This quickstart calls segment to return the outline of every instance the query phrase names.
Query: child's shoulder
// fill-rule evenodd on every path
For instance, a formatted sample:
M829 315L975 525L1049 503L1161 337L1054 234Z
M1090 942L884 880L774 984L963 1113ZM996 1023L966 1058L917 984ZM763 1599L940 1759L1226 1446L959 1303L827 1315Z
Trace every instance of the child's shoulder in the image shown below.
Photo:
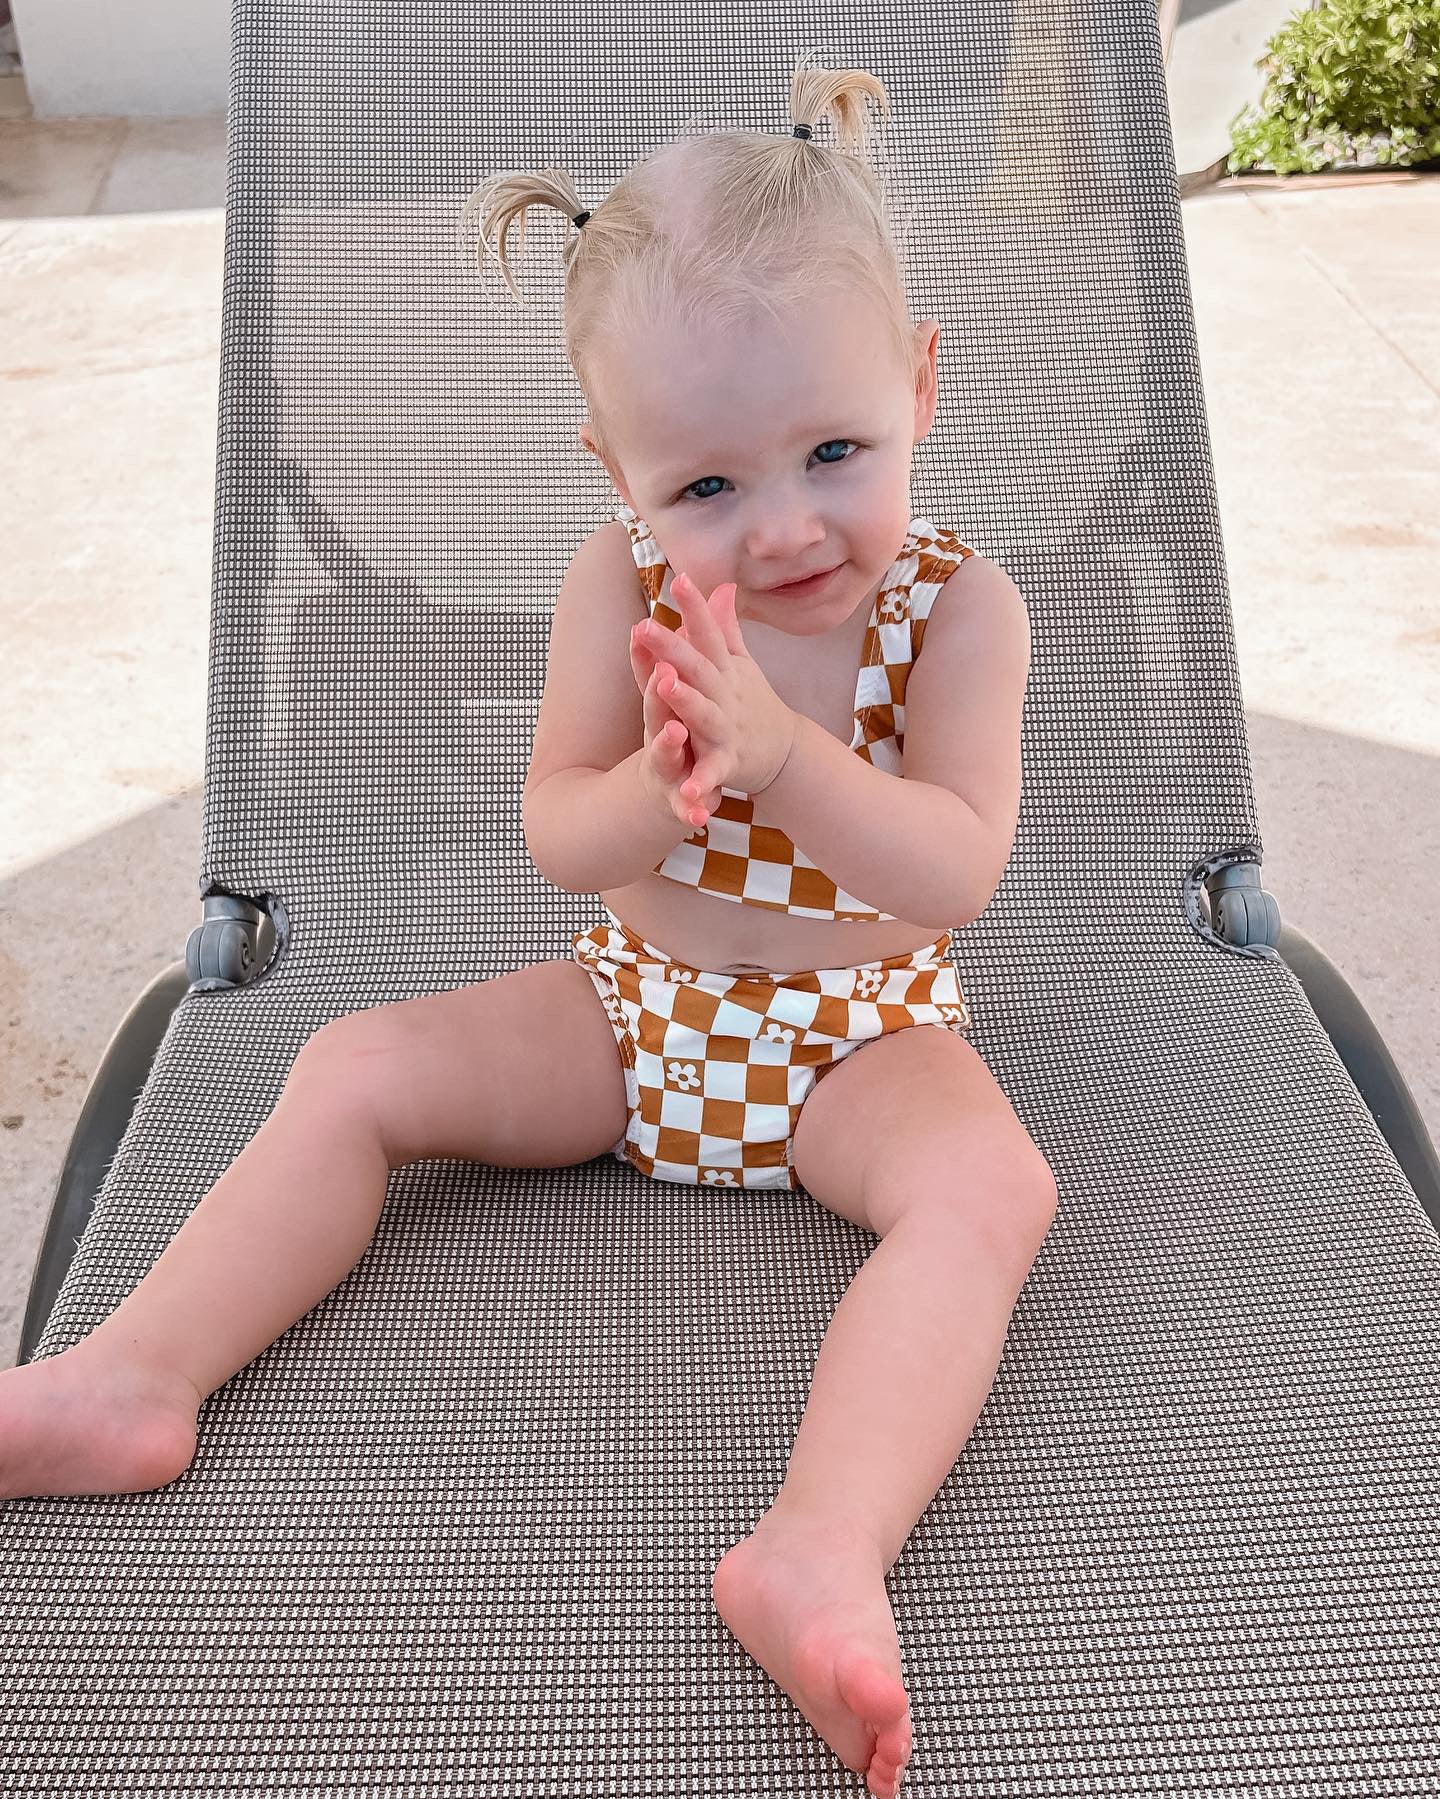
M911 519L902 553L949 563L954 567L978 552L951 527L924 515L917 515Z
M904 544L886 585L905 590L904 610L907 616L921 628L948 582L977 552L950 527L918 514L911 521Z

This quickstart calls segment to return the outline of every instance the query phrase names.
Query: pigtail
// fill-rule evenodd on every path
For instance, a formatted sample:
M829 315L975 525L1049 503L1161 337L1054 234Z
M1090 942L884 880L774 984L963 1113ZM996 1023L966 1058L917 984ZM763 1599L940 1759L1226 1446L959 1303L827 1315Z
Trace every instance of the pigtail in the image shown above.
M790 111L793 124L816 124L823 116L830 119L844 170L861 186L878 227L885 235L899 270L912 219L919 202L911 200L893 220L887 217L895 198L889 189L888 148L869 104L874 100L880 115L888 116L893 108L883 82L864 68L806 66L816 51L803 54L791 75ZM819 140L793 140L801 153Z
M498 172L466 199L459 225L463 249L471 222L479 222L477 255L482 283L492 258L515 302L525 305L514 276L532 205L552 208L562 217L565 350L590 407L596 441L601 443L607 351L619 339L643 337L656 323L672 321L742 338L757 311L788 322L827 285L870 297L905 369L913 366L914 348L898 246L886 219L887 195L876 117L892 110L884 83L864 68L825 65L823 50L802 52L791 70L788 119L769 102L765 123L750 129L684 130L620 175L593 216L563 169ZM793 135L794 123L812 126L811 137ZM813 129L828 121L830 143Z
M490 177L466 199L460 222L462 241L469 222L478 218L479 243L476 259L484 282L487 255L493 257L513 298L523 307L525 303L512 276L512 263L524 250L528 208L535 206L551 206L563 215L568 236L561 256L566 271L578 246L579 232L572 221L586 209L566 171L554 167L532 172L508 171ZM512 257L508 241L511 224L517 225L517 243Z
M830 118L841 152L868 166L875 130L867 101L875 100L884 115L890 112L890 101L882 80L863 69L807 66L809 56L822 54L818 50L802 54L791 76L790 113L792 124L816 125L824 115ZM798 146L816 140L793 139Z

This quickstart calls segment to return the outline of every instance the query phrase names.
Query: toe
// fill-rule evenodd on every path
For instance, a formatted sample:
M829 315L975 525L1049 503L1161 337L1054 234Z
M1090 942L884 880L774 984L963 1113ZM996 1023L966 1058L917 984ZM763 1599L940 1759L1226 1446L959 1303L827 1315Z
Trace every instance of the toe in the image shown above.
M892 1799L901 1773L909 1761L912 1745L912 1732L908 1698L901 1678L889 1673L872 1658L857 1655L836 1665L837 1685L847 1705L869 1723L875 1747L867 1769L871 1792Z
M837 1659L836 1670L837 1683L843 1700L873 1727L882 1745L904 1724L908 1728L908 1699L902 1680L879 1665L870 1654L858 1654Z
M909 1708L898 1722L877 1732L877 1754L902 1771L910 1759L913 1746L913 1735Z
M872 1793L885 1795L885 1799L892 1799L908 1761L908 1754L898 1759L892 1756L887 1756L878 1749L867 1771Z
M797 1646L795 1669L799 1684L797 1689L786 1688L813 1727L824 1737L843 1764L854 1773L865 1774L872 1763L876 1742L876 1732L841 1688L836 1673L833 1647L823 1638Z

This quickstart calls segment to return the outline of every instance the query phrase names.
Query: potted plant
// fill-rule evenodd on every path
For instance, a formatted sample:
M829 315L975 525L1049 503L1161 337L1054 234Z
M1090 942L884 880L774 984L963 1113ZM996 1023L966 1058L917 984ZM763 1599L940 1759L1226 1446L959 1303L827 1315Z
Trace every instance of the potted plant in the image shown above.
M1440 0L1321 0L1289 19L1269 41L1257 65L1267 76L1259 104L1243 108L1230 123L1231 149L1213 170L1269 183L1329 172L1326 186L1338 179L1385 179L1387 172L1406 170L1403 180L1440 165Z

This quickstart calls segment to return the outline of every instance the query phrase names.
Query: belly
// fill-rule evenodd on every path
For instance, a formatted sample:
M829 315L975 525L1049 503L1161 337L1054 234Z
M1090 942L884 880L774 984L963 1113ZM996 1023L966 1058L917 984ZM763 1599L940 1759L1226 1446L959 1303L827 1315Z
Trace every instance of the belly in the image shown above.
M631 932L665 952L669 959L712 972L788 974L817 968L848 967L905 954L933 943L942 933L901 920L838 922L803 918L729 901L652 873L627 886L601 891L600 898Z

